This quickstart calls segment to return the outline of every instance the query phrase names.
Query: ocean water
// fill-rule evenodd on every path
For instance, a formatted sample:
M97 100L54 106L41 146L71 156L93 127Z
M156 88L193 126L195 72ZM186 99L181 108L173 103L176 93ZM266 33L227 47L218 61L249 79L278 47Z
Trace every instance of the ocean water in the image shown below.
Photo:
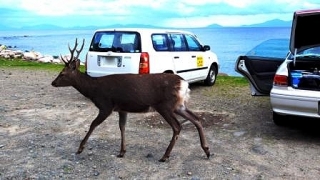
M239 55L244 55L253 48L264 41L269 39L288 38L290 37L290 27L278 27L274 28L268 27L269 28L261 27L239 27L235 28L203 28L183 29L195 33L199 38L203 44L210 45L212 51L216 53L221 64L220 71L232 76L242 76L235 72L234 69L235 61ZM0 44L4 44L8 46L11 46L23 51L30 51L32 50L37 51L45 55L64 55L69 53L68 46L68 42L72 48L76 37L81 42L83 38L86 41L83 52L80 56L80 60L84 60L86 50L88 49L94 30L71 30L49 31L51 30L27 31L0 31Z

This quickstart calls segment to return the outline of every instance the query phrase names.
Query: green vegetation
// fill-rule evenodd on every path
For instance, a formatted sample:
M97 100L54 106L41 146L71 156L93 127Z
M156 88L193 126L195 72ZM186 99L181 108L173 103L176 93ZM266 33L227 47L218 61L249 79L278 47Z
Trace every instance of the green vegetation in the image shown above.
M249 94L250 94L249 84L247 80L243 77L227 76L218 76L215 85L211 87L205 88L203 90L203 95L210 97L219 97L236 98L245 97Z
M64 66L64 64L59 64L45 63L32 61L28 61L20 59L10 59L0 58L0 67L3 68L20 68L34 70L36 69L43 70L57 71L58 72L62 70ZM84 67L82 65L80 71L84 71Z
M241 77L231 76L218 76L217 80L215 85L220 86L218 85L222 85L226 87L226 88L230 88L234 86L236 84L238 86L242 86L240 87L246 86L246 87L248 86L248 82L245 78Z

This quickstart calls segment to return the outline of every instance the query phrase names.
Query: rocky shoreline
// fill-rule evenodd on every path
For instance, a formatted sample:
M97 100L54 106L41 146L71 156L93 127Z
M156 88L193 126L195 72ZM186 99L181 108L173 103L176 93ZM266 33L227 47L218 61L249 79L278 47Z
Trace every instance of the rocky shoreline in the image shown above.
M35 51L28 51L14 50L16 49L9 46L8 48L6 45L0 45L0 57L8 59L12 59L17 58L25 60L42 62L47 63L62 63L62 62L59 56L48 55L44 55L39 52Z

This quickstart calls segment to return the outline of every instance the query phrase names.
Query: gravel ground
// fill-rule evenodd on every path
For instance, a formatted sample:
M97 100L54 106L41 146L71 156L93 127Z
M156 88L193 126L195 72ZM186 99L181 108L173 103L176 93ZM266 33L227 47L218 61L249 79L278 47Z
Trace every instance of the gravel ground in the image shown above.
M190 179L194 180L203 179L320 179L320 137L319 124L317 120L292 118L287 127L278 127L272 123L272 114L268 97L250 97L249 87L234 89L225 89L218 83L212 87L205 87L198 84L191 85L191 100L188 107L202 118L205 133L213 156L208 160L200 146L199 139L196 129L190 124L184 124L180 135L168 161L163 163L158 162L164 153L172 135L172 130L159 116L155 111L143 114L130 114L126 128L127 152L124 158L116 158L120 148L120 132L118 128L117 113L113 114L93 132L83 152L79 155L75 154L82 139L85 135L91 122L97 114L97 110L93 104L72 88L55 88L50 85L57 74L52 72L15 69L0 69L0 164L0 179Z

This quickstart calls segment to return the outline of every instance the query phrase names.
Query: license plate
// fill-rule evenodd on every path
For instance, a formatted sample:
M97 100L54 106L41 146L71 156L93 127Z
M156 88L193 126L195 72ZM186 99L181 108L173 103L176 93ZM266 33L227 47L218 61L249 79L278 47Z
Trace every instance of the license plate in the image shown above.
M99 56L98 59L98 65L104 67L121 67L122 65L122 61L121 57L115 56Z
M197 67L202 67L203 65L203 57L202 56L198 56L197 59Z

